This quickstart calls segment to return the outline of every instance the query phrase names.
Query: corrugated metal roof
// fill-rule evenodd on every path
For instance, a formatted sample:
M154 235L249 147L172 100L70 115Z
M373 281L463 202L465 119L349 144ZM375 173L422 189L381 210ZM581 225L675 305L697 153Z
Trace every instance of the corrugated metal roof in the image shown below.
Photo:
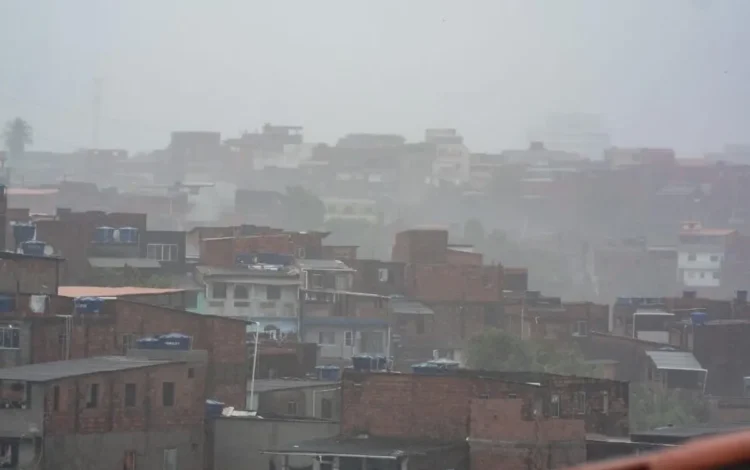
M658 369L663 370L684 370L703 371L705 370L694 356L692 353L684 351L666 350L658 350L656 351L647 351L646 353L650 358Z
M183 292L187 289L165 288L129 287L110 287L88 286L60 286L58 289L58 295L65 297L69 297L73 298L80 297L114 297L130 295L156 295Z
M105 356L91 358L43 363L0 369L0 380L8 380L28 382L45 382L78 376L99 373L113 372L165 364L178 361L155 361L142 358L122 356Z
M329 260L307 259L300 259L297 263L301 270L326 270L349 271L355 271L340 260Z
M391 304L393 313L400 314L434 315L434 311L420 302L407 300L402 300L392 299Z

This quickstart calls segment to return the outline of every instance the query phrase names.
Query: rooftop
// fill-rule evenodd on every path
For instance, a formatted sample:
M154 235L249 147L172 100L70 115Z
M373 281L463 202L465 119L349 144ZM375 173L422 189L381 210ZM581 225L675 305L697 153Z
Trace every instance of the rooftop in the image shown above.
M304 270L320 270L343 271L353 272L354 270L341 261L337 260L300 259L297 263L300 268Z
M334 381L328 381L308 379L255 379L255 392L258 393L305 388L314 387L333 387L338 385L341 383ZM249 382L248 384L248 392L249 390Z
M290 281L293 283L299 283L299 273L297 269L283 269L279 270L261 269L253 269L247 266L243 267L217 267L201 265L195 268L202 276L235 276L265 278L284 278L276 280L281 284ZM264 278L263 284L272 284L274 283Z
M706 371L705 370L691 352L672 350L658 350L656 351L646 351L646 353L658 369L664 370Z
M182 292L186 291L185 289L169 288L128 287L130 286L120 287L79 286L59 286L58 291L59 296L72 298L81 297L115 297L133 295L156 295Z
M49 188L45 189L41 188L11 188L13 187L7 189L7 194L10 196L38 196L55 195L60 191L57 189Z
M290 444L273 449L262 451L266 454L286 454L332 456L349 456L358 457L365 456L369 458L386 459L397 459L403 456L417 456L466 445L465 442L456 442L450 443L435 441L408 439L404 438L360 437L343 438L339 437L333 437L306 441Z
M116 372L172 363L176 361L155 361L142 358L119 356L104 356L99 357L34 364L0 369L0 380L6 380L28 382L47 382L72 377L101 373Z
M392 298L390 303L392 308L393 313L400 314L434 315L434 311L427 306L420 302L416 301L401 299L394 299Z
M107 269L118 268L123 268L127 266L134 268L149 269L161 268L161 264L158 260L143 258L125 258L103 257L89 257L88 261L91 266L95 268L103 268Z
M642 442L672 444L678 444L692 439L717 435L746 430L750 429L750 423L738 423L734 424L722 424L673 427L664 427L655 429L648 431L636 432L631 434L631 440L635 442Z

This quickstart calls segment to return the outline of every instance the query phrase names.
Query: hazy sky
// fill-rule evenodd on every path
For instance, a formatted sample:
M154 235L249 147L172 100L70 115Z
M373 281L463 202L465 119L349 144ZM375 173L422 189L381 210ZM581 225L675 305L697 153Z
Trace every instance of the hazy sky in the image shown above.
M21 115L34 125L38 149L63 150L91 145L94 78L102 78L100 146L140 149L166 146L171 130L220 130L226 137L267 122L305 125L308 141L333 141L346 132L400 132L415 141L427 127L458 127L473 150L495 150L524 144L527 130L549 112L591 111L605 115L615 144L675 146L689 156L731 142L749 142L750 121L750 0L117 0L0 0L0 121Z

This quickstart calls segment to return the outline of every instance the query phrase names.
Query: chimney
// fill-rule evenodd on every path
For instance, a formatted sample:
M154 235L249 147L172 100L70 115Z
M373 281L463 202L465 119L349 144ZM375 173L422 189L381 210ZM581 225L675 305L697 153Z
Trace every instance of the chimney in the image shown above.
M692 290L684 290L682 296L685 299L695 299L696 297L696 291Z
M736 293L736 299L737 303L743 303L743 304L747 302L747 298L748 292L747 290L738 290Z

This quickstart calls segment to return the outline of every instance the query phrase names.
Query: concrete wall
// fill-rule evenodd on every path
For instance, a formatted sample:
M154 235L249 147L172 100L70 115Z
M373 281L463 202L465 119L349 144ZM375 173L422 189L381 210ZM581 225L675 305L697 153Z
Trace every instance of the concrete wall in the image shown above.
M271 300L267 299L267 285L258 279L247 278L245 279L232 279L206 280L209 285L208 308L206 313L224 316L269 317L296 317L298 313L299 298L298 297L299 283L298 279L292 278L287 281L287 285L271 284L275 287L280 287L280 299ZM214 298L214 286L217 281L227 284L226 297L222 298ZM248 290L248 298L239 298L235 297L235 291L240 284Z
M21 293L36 294L56 294L62 272L64 261L56 258L39 257L5 254L0 260L0 292L15 293L18 289Z
M339 424L335 422L296 420L281 420L245 418L219 418L213 421L214 433L214 469L219 470L240 470L252 469L264 470L269 468L269 462L274 459L277 469L281 468L281 458L259 453L263 450L271 449L297 442L306 440L336 436L339 431ZM312 459L308 457L294 457L290 459L290 466L312 465Z
M387 350L387 329L371 327L373 328L352 326L351 328L343 328L336 326L308 326L304 328L304 336L303 341L318 344L321 358L332 358L349 359L354 355L366 353L373 354L386 354ZM379 333L382 339L380 350L366 350L362 343L362 340L357 337L358 333L365 335L369 333ZM323 344L319 343L321 333L328 334L333 333L335 341L331 344ZM346 345L347 332L351 332L351 345Z
M12 326L19 329L20 340L19 349L0 349L0 368L20 366L30 363L31 359L31 322L25 321L10 321L4 322L3 326Z
M141 470L164 470L164 450L169 449L177 449L177 469L182 470L199 470L203 468L203 426L193 426L168 431L150 432L115 432L103 434L76 434L48 437L44 438L44 452L40 468L46 470L93 470L122 468L126 452L135 451L136 457L136 469Z
M31 402L27 409L0 409L0 436L7 437L20 437L29 435L33 428L37 429L41 434L44 424L44 390L43 385L32 385L31 390Z
M341 412L341 390L339 384L326 384L321 386L281 390L258 393L258 412L261 416L272 415L286 415L298 417L339 420ZM322 413L323 407L323 399L328 399L332 401L331 416L325 418ZM296 402L296 414L289 413L289 402ZM248 409L255 409L250 406L248 392Z

